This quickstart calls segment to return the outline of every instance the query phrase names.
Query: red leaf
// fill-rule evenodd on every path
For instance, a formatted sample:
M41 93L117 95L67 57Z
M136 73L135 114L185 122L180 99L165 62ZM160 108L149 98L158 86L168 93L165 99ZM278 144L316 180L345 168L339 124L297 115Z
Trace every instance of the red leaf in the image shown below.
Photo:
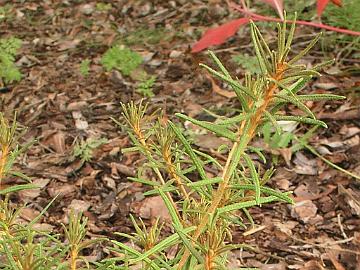
M283 0L261 0L261 1L266 3L272 6L277 12L279 16L283 21L284 19L283 14L284 10L283 5Z
M240 26L249 22L249 18L239 18L241 19L234 20L212 29L207 30L203 36L198 42L193 45L192 50L193 53L199 52L213 45L219 45L225 42L227 38L232 37L230 36L236 35L235 34Z
M329 1L330 0L318 0L317 3L317 13L320 18L322 14L327 5L328 5Z
M336 6L342 7L342 0L331 0L333 4L338 5Z

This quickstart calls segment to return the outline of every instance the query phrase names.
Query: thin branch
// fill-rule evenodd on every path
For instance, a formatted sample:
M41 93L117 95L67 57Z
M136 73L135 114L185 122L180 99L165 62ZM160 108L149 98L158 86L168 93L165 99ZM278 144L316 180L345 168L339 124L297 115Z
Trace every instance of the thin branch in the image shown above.
M356 36L360 36L360 32L350 30L331 26L324 24L298 20L297 19L296 24L309 26L317 28L325 29L327 30L345 34ZM239 11L244 14L249 15L252 20L257 21L264 21L279 22L283 22L281 19L265 16L264 16L257 14L245 9L238 5L230 2L230 6L236 10ZM291 20L287 20L284 22L288 23L293 23L293 21Z

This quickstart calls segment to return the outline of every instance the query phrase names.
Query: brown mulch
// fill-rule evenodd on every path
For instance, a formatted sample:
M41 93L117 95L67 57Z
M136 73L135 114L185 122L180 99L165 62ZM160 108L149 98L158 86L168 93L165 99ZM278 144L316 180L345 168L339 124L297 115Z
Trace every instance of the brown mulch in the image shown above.
M41 221L41 225L60 230L60 222L66 222L70 207L82 210L89 219L89 236L103 235L114 237L113 232L132 232L132 226L128 216L132 212L148 220L154 216L167 214L154 212L159 205L156 199L144 199L144 186L128 181L127 176L134 176L141 161L136 154L122 154L121 149L130 146L128 136L110 118L120 118L120 103L140 99L134 80L117 72L105 72L100 63L101 56L111 44L124 41L139 30L149 28L163 31L162 38L154 44L144 38L129 46L144 57L143 69L157 77L154 89L155 97L149 99L151 109L162 108L171 119L174 112L183 112L192 116L208 117L201 108L218 109L234 106L234 101L220 82L210 80L205 72L197 67L199 62L209 62L204 52L193 56L189 48L209 26L234 19L239 15L231 12L219 1L103 1L111 4L111 10L103 11L96 8L96 1L46 1L4 1L13 6L12 17L0 23L2 37L15 36L24 40L18 61L24 77L20 82L9 86L11 91L0 94L0 109L9 117L17 110L19 123L29 129L22 141L37 139L16 165L17 169L29 176L41 187L37 190L20 192L16 200L28 205L22 215L23 219L30 220L57 194L62 192ZM234 231L233 242L251 244L255 249L232 252L231 267L260 267L264 269L360 269L360 201L359 182L329 166L306 150L301 150L290 157L283 151L272 153L279 156L278 169L269 185L275 188L294 192L295 205L273 204L251 210L259 229L250 232ZM347 101L308 103L312 110L329 124L329 130L319 130L309 143L329 160L343 168L360 176L359 139L360 128L358 100L355 92L360 80L351 73L332 74L347 67L345 62L313 82L305 91L335 93L348 96ZM231 60L231 56L241 53L253 54L248 31L245 27L227 43L215 50L228 67L241 79L244 71ZM75 143L89 138L106 138L107 142L94 151L92 161L82 164L72 153ZM199 139L198 147L211 153L220 144L215 137L208 134ZM79 67L83 59L91 59L90 75L85 77L80 74ZM298 41L307 41L313 36L312 29L298 28ZM322 60L323 52L314 50L305 61L310 65ZM92 254L106 256L100 246ZM294 133L303 135L306 127L298 127ZM273 43L273 32L264 35ZM330 58L333 52L327 52Z

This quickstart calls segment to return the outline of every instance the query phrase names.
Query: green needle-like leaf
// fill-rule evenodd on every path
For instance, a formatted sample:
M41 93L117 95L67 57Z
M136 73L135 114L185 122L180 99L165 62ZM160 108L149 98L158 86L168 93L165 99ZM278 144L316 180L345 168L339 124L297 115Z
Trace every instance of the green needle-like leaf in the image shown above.
M325 128L327 128L327 126L325 122L318 120L315 119L298 116L289 116L275 115L274 118L278 121L293 121L306 124L319 125Z
M237 139L236 133L232 132L222 125L220 125L205 121L200 121L179 113L174 114L178 117L191 122L194 124L213 132L221 137L224 137L229 139L232 141L236 141Z
M260 204L260 182L259 177L254 164L250 157L246 154L244 154L243 157L245 160L250 170L251 178L252 178L255 190L255 201L258 203L256 204Z

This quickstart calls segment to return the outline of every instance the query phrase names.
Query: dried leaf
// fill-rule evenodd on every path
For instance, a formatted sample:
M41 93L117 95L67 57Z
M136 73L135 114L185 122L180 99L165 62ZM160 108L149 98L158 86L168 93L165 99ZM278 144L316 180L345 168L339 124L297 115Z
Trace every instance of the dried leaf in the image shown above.
M296 204L292 206L291 215L291 216L300 220L305 223L308 223L310 219L315 217L317 212L317 208L315 204L310 200L305 200L303 201L297 202Z
M153 196L155 197L151 197L147 198L141 202L141 206L140 207L136 207L136 211L137 213L140 217L149 219L150 218L155 218L159 217L164 220L171 220L168 210L165 204L160 196Z

